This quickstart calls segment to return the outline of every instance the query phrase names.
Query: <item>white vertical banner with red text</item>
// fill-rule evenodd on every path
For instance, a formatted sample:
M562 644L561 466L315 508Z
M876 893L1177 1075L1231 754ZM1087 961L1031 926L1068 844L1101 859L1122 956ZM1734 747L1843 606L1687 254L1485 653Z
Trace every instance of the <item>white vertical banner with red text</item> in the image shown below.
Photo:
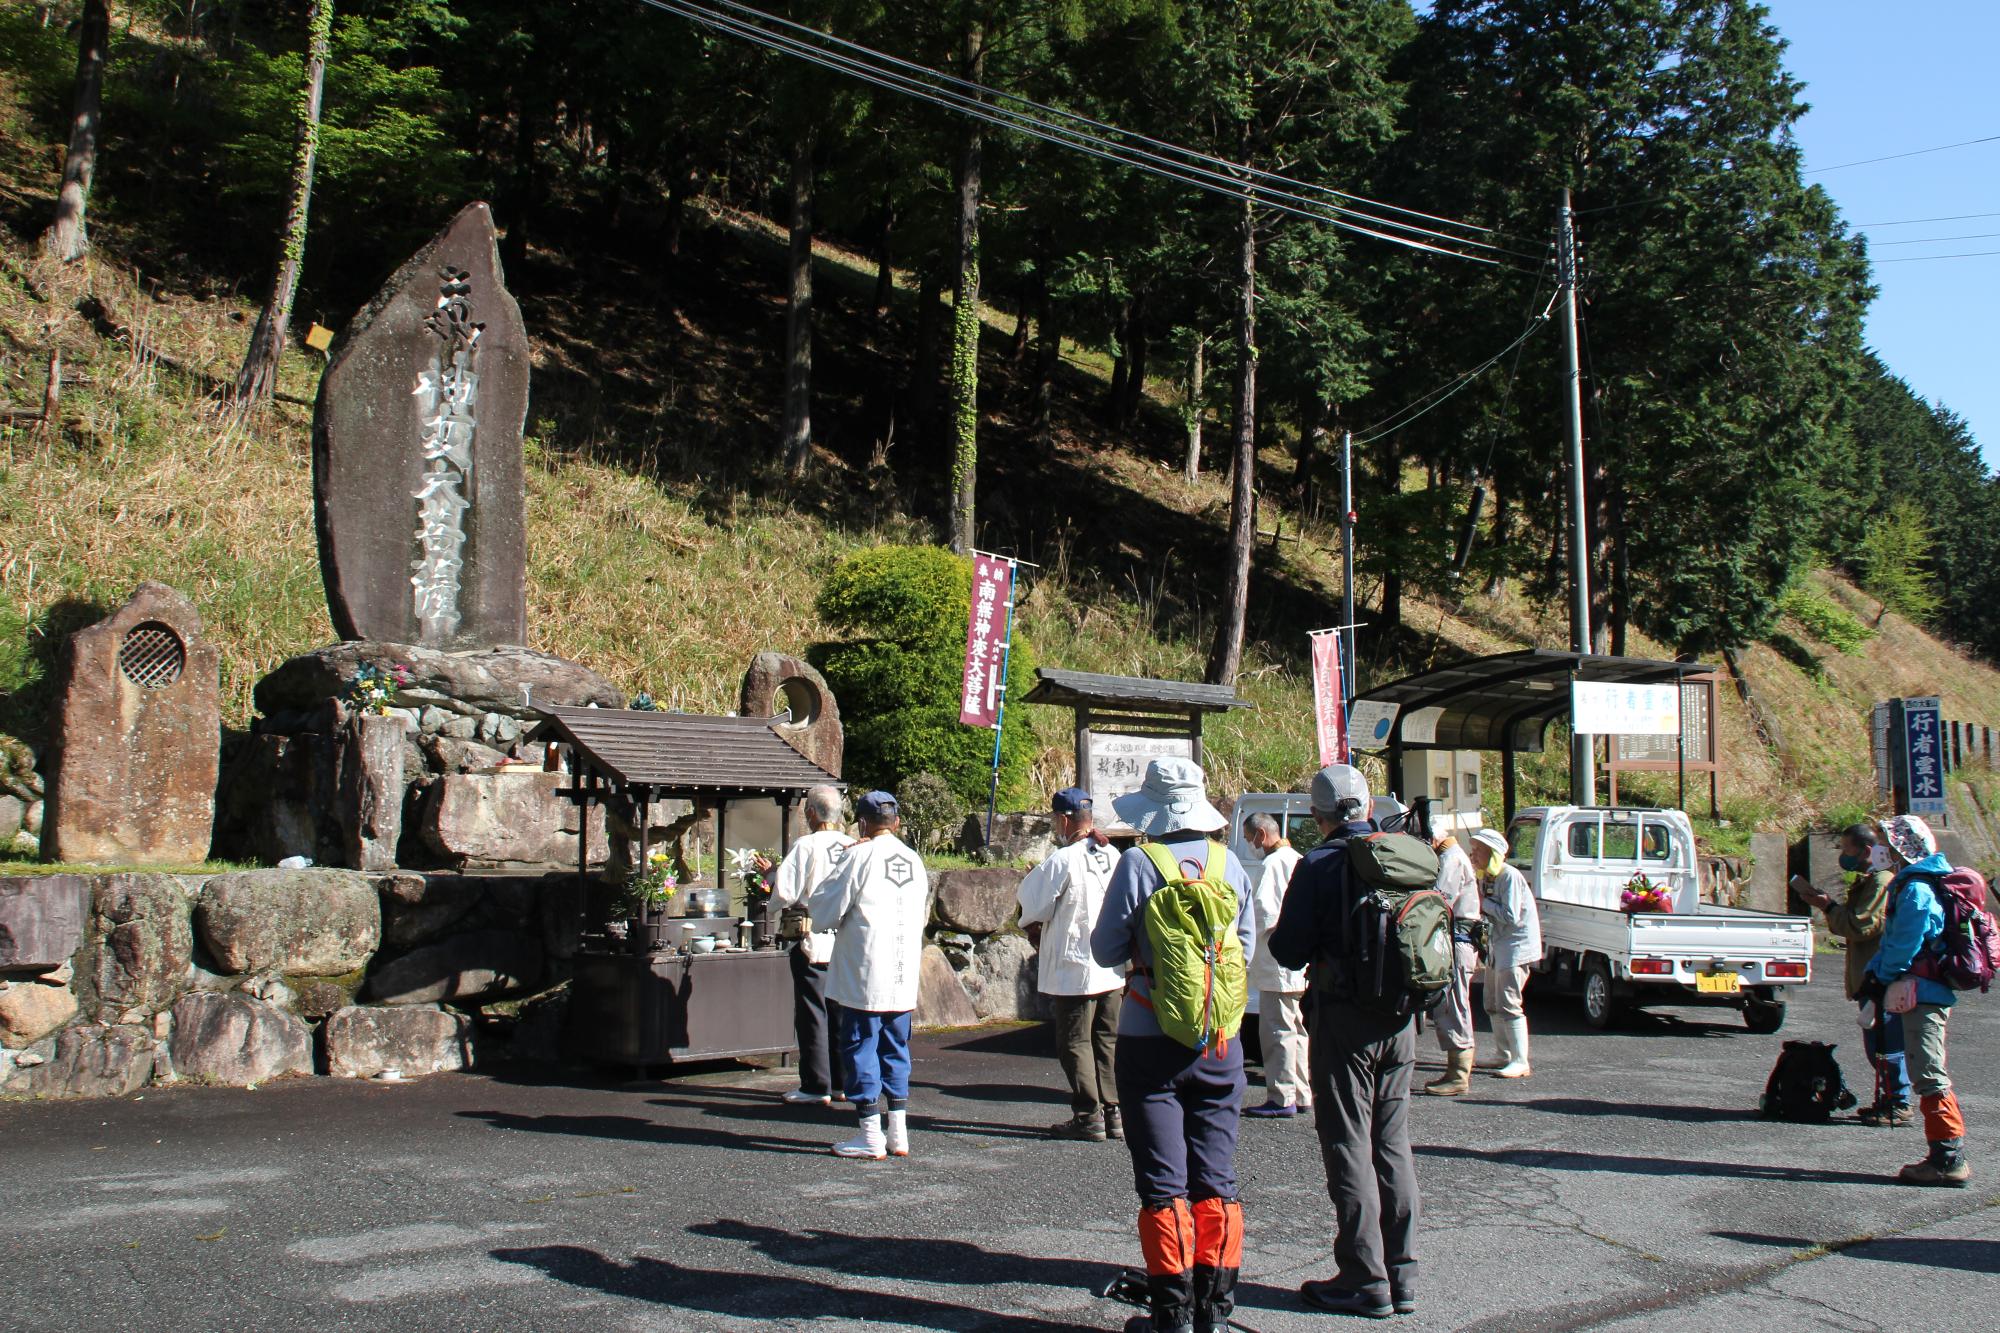
M979 554L974 556L971 601L963 669L960 720L964 725L992 729L1000 725L1010 619L1014 562L1004 558Z
M1319 758L1320 766L1350 762L1345 715L1339 630L1323 630L1309 635Z

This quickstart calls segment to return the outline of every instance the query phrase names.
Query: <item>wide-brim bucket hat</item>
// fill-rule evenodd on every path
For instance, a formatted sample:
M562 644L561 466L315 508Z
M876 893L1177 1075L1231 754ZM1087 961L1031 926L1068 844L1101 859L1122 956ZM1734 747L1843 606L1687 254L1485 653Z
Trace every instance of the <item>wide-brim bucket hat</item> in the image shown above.
M1211 833L1224 829L1229 821L1207 798L1203 770L1189 759L1167 758L1150 761L1140 790L1113 799L1112 806L1121 821L1134 830L1150 837L1177 830Z

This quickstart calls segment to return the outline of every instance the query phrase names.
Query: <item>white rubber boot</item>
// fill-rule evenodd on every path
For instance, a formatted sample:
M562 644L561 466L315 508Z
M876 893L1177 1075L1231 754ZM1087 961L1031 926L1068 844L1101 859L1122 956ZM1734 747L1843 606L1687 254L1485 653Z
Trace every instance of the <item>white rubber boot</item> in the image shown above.
M856 1137L836 1144L832 1150L835 1155L845 1158L868 1160L882 1160L886 1154L886 1142L882 1127L882 1116L871 1113L860 1117L860 1132Z
M909 1144L906 1109L890 1109L887 1115L886 1140L886 1149L889 1155L904 1157L909 1156Z
M1514 1079L1530 1077L1532 1072L1529 1057L1529 1038L1527 1021L1524 1016L1503 1019L1501 1024L1496 1024L1496 1030L1500 1030L1504 1024L1503 1050L1507 1058L1504 1064L1493 1071L1496 1077Z

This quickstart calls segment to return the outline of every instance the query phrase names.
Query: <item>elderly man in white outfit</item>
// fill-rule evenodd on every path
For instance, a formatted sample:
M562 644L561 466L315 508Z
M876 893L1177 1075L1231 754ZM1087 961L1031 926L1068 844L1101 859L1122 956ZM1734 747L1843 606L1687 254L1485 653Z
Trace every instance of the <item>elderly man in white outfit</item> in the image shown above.
M1093 800L1088 792L1071 787L1055 794L1051 803L1059 849L1023 879L1018 891L1020 925L1032 932L1038 927L1038 989L1052 1000L1059 1061L1071 1088L1072 1116L1050 1127L1052 1137L1098 1141L1124 1137L1115 1080L1115 1048L1125 970L1100 966L1092 957L1090 941L1118 855L1094 828Z
M835 938L833 931L810 932L799 928L790 958L794 995L794 1024L799 1053L800 1087L784 1094L785 1103L828 1106L836 1093L844 1093L844 1079L833 1062L832 1028L834 1023L825 991ZM837 870L854 842L841 827L842 799L838 789L822 785L807 792L803 809L810 831L795 842L776 871L770 906L780 912L787 936L795 934L791 922L804 915L808 895ZM760 861L760 869L770 870L768 861Z
M1270 814L1253 814L1245 823L1245 835L1264 857L1252 905L1256 945L1248 969L1248 984L1258 992L1258 1020L1265 1076L1266 1099L1262 1106L1245 1109L1243 1115L1260 1118L1290 1118L1312 1106L1309 1076L1309 1036L1302 1004L1308 981L1304 970L1283 968L1270 954L1267 941L1278 920L1291 877L1301 859Z
M850 850L838 871L812 892L808 900L813 929L837 932L826 993L837 1006L839 1050L847 1076L846 1093L859 1114L860 1134L832 1149L838 1156L869 1159L909 1155L906 1112L911 1066L909 1049L912 1012L917 1004L929 894L927 874L920 857L896 836L900 823L897 801L890 793L875 791L855 803L862 841ZM887 1126L879 1104L886 1097Z
M1499 1052L1499 1063L1493 1072L1499 1077L1513 1079L1531 1076L1528 1027L1521 998L1531 966L1543 957L1538 906L1524 875L1506 862L1509 846L1503 834L1488 827L1473 835L1470 857L1485 886L1482 902L1483 913L1492 921L1490 955L1485 974L1484 1007L1490 1016Z
M1432 1010L1432 1019L1446 1064L1445 1073L1423 1086L1427 1095L1458 1096L1468 1093L1475 1060L1475 1035L1470 995L1471 979L1479 964L1474 932L1483 914L1478 876L1470 856L1448 832L1433 842L1441 866L1436 887L1449 901L1453 918L1454 965L1445 998Z

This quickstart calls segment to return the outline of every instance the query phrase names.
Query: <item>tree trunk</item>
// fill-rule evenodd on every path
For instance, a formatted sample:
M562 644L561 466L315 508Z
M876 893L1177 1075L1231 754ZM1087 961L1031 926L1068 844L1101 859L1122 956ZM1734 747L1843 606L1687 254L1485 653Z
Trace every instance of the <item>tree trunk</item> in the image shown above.
M335 0L314 0L308 15L308 39L304 81L300 96L297 137L290 188L290 202L270 294L260 314L233 389L234 400L246 408L269 402L275 391L279 367L286 342L305 247L320 128L322 99Z
M508 189L509 198L505 213L508 229L500 245L503 267L512 273L517 284L521 281L520 271L524 267L531 228L530 220L534 199L537 118L528 98L523 96L516 110L515 140L511 178ZM669 207L673 206L671 193Z
M1187 390L1188 401L1184 413L1186 440L1186 455L1184 465L1184 479L1191 483L1199 478L1201 465L1205 383L1206 336L1198 333L1194 337L1191 353Z
M911 422L920 440L930 437L934 422L938 370L937 366L938 326L943 283L940 271L932 266L920 270L918 308L914 339L912 375L909 394Z
M1236 336L1238 360L1235 399L1231 512L1224 590L1216 638L1208 665L1207 681L1217 684L1233 684L1240 669L1246 626L1254 538L1256 362L1256 241L1254 207L1247 199L1242 206L1240 222Z
M882 207L876 275L872 306L874 312L878 317L888 312L892 305L894 292L894 278L892 258L892 245L894 214L893 204L885 200Z
M686 199L698 181L697 169L691 160L683 160L670 179L668 197L667 228L664 247L669 257L679 257L685 230Z
M1136 419L1144 397L1149 346L1146 299L1143 292L1135 293L1129 304L1125 345L1127 374L1122 393L1117 405L1117 419L1120 425L1128 425Z
M1114 325L1114 336L1117 348L1104 401L1104 418L1112 424L1118 423L1125 394L1125 387L1130 371L1130 335L1132 303L1129 297L1118 304Z
M1039 304L1035 285L1042 281L1044 276L1037 264L1036 275L1029 292L1023 293L1017 307L1017 317L1008 354L1009 363L1017 367L1024 362L1030 344L1031 306Z
M101 105L102 81L107 56L110 22L108 0L85 0L79 28L78 55L71 133L53 223L40 239L43 252L65 263L79 259L87 250L86 209L94 175Z
M1512 538L1512 510L1509 503L1509 492L1497 477L1490 481L1494 496L1494 513L1491 537L1491 547L1495 555L1495 567L1485 589L1488 596L1498 596L1504 587L1509 545Z
M1612 497L1612 527L1616 534L1612 542L1611 593L1608 634L1610 654L1623 657L1626 652L1630 605L1629 549L1626 534L1624 495L1620 492Z
M786 330L786 376L782 455L788 475L795 479L803 477L810 455L812 439L811 421L813 310L812 210L814 134L810 126L801 129L794 139L790 180L788 269L789 287Z
M1380 597L1382 621L1387 628L1399 627L1403 624L1402 607L1404 580L1400 563L1392 557L1385 563ZM1391 432L1385 439L1382 477L1387 499L1392 501L1401 493L1403 464L1400 432ZM1377 635L1375 641L1380 642L1383 636Z
M1299 401L1300 427L1292 481L1295 491L1302 497L1306 494L1329 406L1316 392L1307 391L1302 393Z
M1045 453L1052 445L1053 423L1052 399L1053 381L1060 362L1061 333L1058 323L1052 286L1044 280L1038 288L1039 307L1036 324L1036 354L1033 375L1033 412L1038 441Z
M952 447L949 546L958 555L970 555L976 540L977 427L978 354L981 329L979 314L979 213L982 172L983 138L977 121L966 122L957 173L957 273L953 301L953 339L947 408ZM966 78L976 83L983 76L984 26L975 19L966 28L962 65Z

